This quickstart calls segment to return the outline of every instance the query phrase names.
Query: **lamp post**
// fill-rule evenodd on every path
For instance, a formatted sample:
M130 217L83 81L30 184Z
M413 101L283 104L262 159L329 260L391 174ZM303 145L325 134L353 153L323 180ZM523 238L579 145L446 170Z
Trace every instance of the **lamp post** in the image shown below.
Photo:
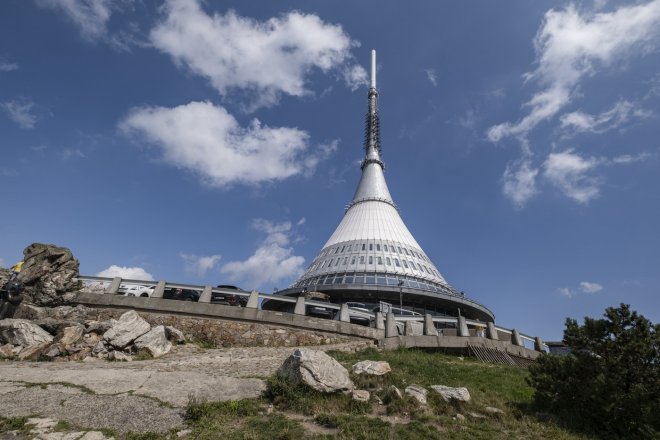
M404 281L403 280L399 280L398 284L399 288L399 296L400 310L400 314L403 315L402 310L402 287L404 283Z

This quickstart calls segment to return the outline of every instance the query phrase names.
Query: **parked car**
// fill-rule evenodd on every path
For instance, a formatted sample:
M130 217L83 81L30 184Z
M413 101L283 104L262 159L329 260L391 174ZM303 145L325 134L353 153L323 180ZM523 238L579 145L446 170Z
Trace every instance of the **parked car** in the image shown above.
M351 323L368 326L371 324L371 314L373 313L365 304L356 302L346 302L349 309L349 315Z
M155 289L155 286L137 285L120 285L117 293L122 294L125 296L146 297L151 297Z
M201 291L191 289L173 288L164 289L163 298L168 299L172 299L186 301L193 301L197 302L201 295Z
M308 304L305 308L306 308L306 316L312 316L319 317L329 319L333 319L336 313L335 309L327 307L316 305L312 305ZM326 302L330 304L329 295L321 292L311 291L313 292L305 292L304 296L306 300L310 300L318 302Z
M221 292L212 292L211 299L211 303L228 305L232 306L236 306L245 307L247 303L248 297L244 295L238 295L229 293ZM218 285L217 289L229 290L239 292L250 293L236 286L232 285Z

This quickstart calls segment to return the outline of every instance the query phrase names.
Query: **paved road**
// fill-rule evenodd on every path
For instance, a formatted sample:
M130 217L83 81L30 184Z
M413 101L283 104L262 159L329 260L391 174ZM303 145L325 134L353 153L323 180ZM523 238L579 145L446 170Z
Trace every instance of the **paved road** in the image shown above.
M204 350L193 345L177 346L172 352L160 359L128 362L109 362L98 360L94 362L0 362L0 414L4 416L28 416L37 415L66 421L85 428L110 428L122 432L167 431L182 424L182 412L191 395L207 400L233 400L259 396L266 386L262 379L272 374L293 351L292 347L235 348ZM364 348L369 344L362 342L350 342L342 344L313 347L322 350L354 350Z

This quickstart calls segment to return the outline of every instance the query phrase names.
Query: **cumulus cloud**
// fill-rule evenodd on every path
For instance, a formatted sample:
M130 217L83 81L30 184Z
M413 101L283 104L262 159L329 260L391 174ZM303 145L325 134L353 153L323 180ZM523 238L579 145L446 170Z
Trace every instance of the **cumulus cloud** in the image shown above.
M8 72L18 70L19 67L17 63L7 61L7 60L0 58L0 72Z
M508 164L502 178L502 188L503 192L514 204L518 208L520 208L537 193L536 180L539 170L533 167L529 158L524 157L521 159Z
M122 266L112 265L104 270L96 274L95 276L112 278L116 277L120 277L124 279L136 280L149 281L154 281L153 275L149 273L141 267L130 267Z
M150 39L154 46L171 57L177 65L184 66L196 74L205 77L222 96L234 89L244 89L254 93L250 109L277 104L280 95L302 96L310 93L305 86L305 77L315 68L326 73L334 71L343 78L351 88L367 83L367 75L363 68L353 63L350 50L359 44L349 37L339 25L326 23L314 14L306 14L296 11L262 21L240 16L231 10L223 14L216 13L208 14L202 9L199 0L167 0L162 9L165 17L151 30Z
M255 219L252 225L254 229L266 234L266 237L252 255L244 261L234 261L226 263L221 269L221 273L227 274L233 280L249 283L249 288L258 288L267 283L276 283L299 276L304 270L304 257L295 255L291 244L292 226L291 222L277 223L262 219Z
M541 122L554 116L575 98L575 89L585 77L593 76L601 68L636 55L643 55L656 51L660 38L660 0L653 1L621 7L610 12L593 13L585 12L581 14L573 4L562 10L551 10L546 13L543 25L539 30L534 41L537 58L537 68L525 75L525 80L537 83L541 87L523 107L529 109L526 115L517 122L507 122L493 126L486 133L491 141L496 142L507 136L514 136L525 140L528 133Z
M597 283L584 281L580 283L580 289L585 293L593 294L598 292L602 290L603 286Z
M200 256L189 254L185 254L181 253L180 255L184 262L186 272L200 278L204 278L208 272L216 267L221 257L220 255Z
M549 182L557 187L567 196L580 203L585 204L599 195L602 181L603 179L587 174L604 161L597 158L584 158L575 153L571 149L563 152L550 154L544 164L544 176Z
M8 116L22 128L27 129L33 129L38 119L35 113L35 104L30 100L25 98L21 98L16 100L8 101L0 103L0 108L6 112Z
M97 40L107 34L107 23L112 14L110 0L38 0L38 4L43 7L53 9L65 14L71 21L77 25L83 38L89 41Z
M206 102L192 102L175 108L147 107L134 109L118 126L125 134L141 136L159 149L165 162L171 165L194 172L201 177L202 181L210 186L223 187L236 183L251 184L281 180L295 175L312 173L319 162L336 149L336 142L321 145L311 152L308 146L309 134L297 128L268 127L255 118L247 127L240 126L236 119L222 107Z
M600 134L610 130L619 128L634 118L641 119L650 117L654 114L652 112L641 108L637 105L627 100L619 100L612 108L597 115L591 115L581 111L577 111L565 114L560 117L560 127L572 133L588 132Z

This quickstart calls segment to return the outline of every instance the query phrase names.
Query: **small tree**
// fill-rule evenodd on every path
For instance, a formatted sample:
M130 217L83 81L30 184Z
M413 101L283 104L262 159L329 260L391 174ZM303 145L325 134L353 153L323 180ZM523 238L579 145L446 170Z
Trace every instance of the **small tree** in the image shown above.
M603 319L585 318L582 327L573 319L567 318L563 341L571 348L572 354L564 357L549 355L540 357L537 363L530 367L530 383L535 389L535 403L539 408L556 414L573 426L595 432L606 438L660 438L660 325L654 325L644 317L631 310L629 305L622 304L617 308L607 308Z

